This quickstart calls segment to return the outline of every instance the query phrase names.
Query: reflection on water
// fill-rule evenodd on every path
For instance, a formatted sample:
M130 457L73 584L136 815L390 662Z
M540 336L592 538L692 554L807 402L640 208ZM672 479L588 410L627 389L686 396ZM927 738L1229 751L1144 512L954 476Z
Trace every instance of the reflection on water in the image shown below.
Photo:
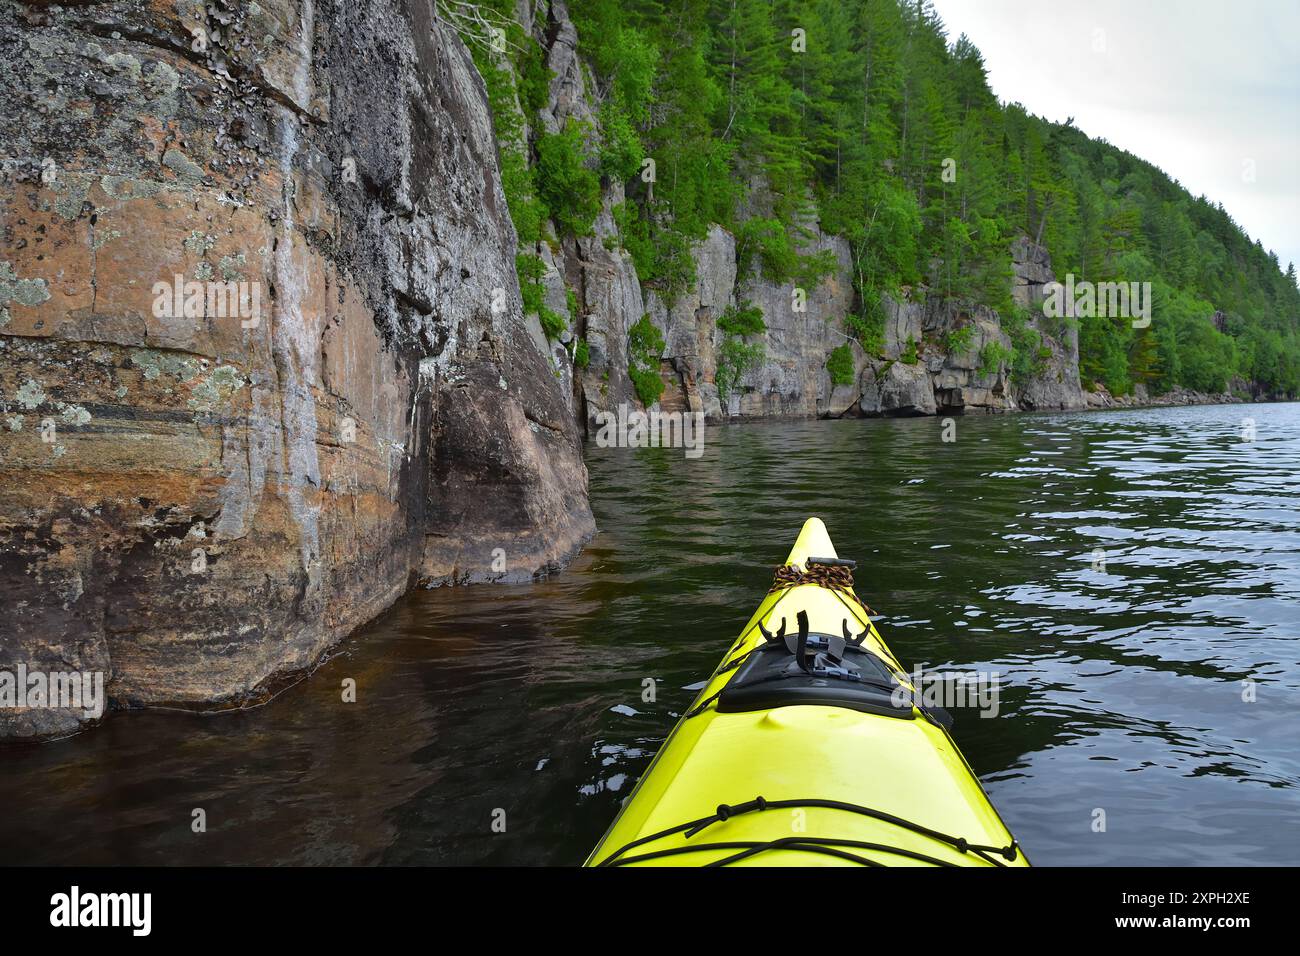
M760 597L805 517L822 515L843 555L859 559L859 591L885 615L884 635L905 664L1001 672L1004 683L998 719L959 713L954 734L1003 815L1035 863L1182 864L1294 863L1300 853L1300 405L1269 405L957 420L957 441L944 444L938 420L810 422L711 429L702 459L667 450L588 449L593 503L602 532L568 572L535 586L475 587L414 593L347 643L317 673L259 710L213 717L165 713L118 715L94 732L50 745L0 752L0 848L4 862L167 863L580 863L680 715ZM206 810L208 832L191 833L191 811ZM341 683L357 681L358 703L341 703ZM1256 441L1240 442L1242 418L1256 419ZM643 702L644 679L656 680L656 701ZM1106 833L1093 832L1096 809L1105 810ZM1242 701L1248 679L1258 700Z

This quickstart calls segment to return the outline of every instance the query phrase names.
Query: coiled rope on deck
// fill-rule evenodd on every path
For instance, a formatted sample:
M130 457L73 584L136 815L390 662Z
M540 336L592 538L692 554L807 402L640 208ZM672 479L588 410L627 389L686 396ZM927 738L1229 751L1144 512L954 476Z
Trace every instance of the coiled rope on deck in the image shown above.
M824 587L848 598L862 608L869 618L876 615L855 593L852 569L845 565L826 565L813 563L804 570L797 565L782 565L775 568L773 584L769 589L769 594L802 585L811 584Z
M805 571L797 565L779 565L774 570L774 581L767 594L784 592L765 613L769 620L791 589L800 585L813 584L829 589L852 615L858 618L849 601L861 608L866 616L860 623L871 629L870 621L877 616L854 592L852 569L846 565L826 565L813 562ZM755 653L764 648L761 643L740 654L725 660L714 673L714 677L734 669ZM725 685L683 714L683 720L698 716L719 698L726 689ZM743 644L753 630L761 628L761 616L742 635L737 644ZM903 666L885 649L889 661L901 672ZM781 679L785 677L775 677L767 680Z

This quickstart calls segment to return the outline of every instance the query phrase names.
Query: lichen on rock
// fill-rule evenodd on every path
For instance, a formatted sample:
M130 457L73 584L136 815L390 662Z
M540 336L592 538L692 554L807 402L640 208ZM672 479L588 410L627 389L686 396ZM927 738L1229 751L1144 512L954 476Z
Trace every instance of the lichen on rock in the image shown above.
M414 584L533 577L561 566L593 532L577 425L568 398L527 331L514 269L515 235L503 199L483 84L458 36L430 18L430 4L383 0L364 6L318 0L252 3L119 3L0 6L3 166L0 170L0 416L0 600L8 614L0 639L0 668L103 671L113 706L227 707L263 701ZM153 287L183 283L257 282L262 313L254 318L205 308L191 316L158 307ZM0 712L0 736L51 737L84 725L84 713L49 709ZM497 290L505 290L505 310L491 308Z

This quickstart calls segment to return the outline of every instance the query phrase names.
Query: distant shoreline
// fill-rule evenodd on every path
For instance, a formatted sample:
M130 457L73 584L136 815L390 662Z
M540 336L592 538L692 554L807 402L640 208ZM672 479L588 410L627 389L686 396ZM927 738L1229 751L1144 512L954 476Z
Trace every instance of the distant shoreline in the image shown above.
M1083 406L1063 408L1022 408L968 413L940 411L932 414L904 414L789 416L734 416L724 420L705 419L708 426L756 425L821 421L862 421L958 417L982 419L1031 414L1059 414L1160 408L1203 407L1218 405L1255 405L1296 404L1300 399L1264 399L1244 398L1230 394L1180 393L1178 401L1162 401L1159 397L1142 401L1110 400L1109 404L1087 404ZM583 444L592 444L591 438Z

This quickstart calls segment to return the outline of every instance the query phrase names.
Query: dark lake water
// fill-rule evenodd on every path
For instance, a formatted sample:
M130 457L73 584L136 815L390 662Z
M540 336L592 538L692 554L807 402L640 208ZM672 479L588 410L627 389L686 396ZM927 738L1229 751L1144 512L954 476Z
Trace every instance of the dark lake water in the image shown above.
M467 587L413 593L349 641L317 672L260 709L212 717L160 712L116 715L96 731L40 747L0 751L0 861L8 863L578 864L595 843L681 713L758 602L806 516L821 515L842 555L858 559L858 591L883 615L882 634L907 666L1000 672L1003 688L996 720L958 711L954 735L1004 818L1035 864L1280 864L1300 861L1300 404L957 419L953 443L937 419L812 422L710 429L703 458L688 461L680 451L589 449L592 499L601 532L570 570L540 585ZM343 679L357 680L358 702L341 703ZM642 703L643 679L658 680L657 703ZM192 809L206 811L207 833L191 832ZM1243 441L1244 419L1254 420L1254 441Z

